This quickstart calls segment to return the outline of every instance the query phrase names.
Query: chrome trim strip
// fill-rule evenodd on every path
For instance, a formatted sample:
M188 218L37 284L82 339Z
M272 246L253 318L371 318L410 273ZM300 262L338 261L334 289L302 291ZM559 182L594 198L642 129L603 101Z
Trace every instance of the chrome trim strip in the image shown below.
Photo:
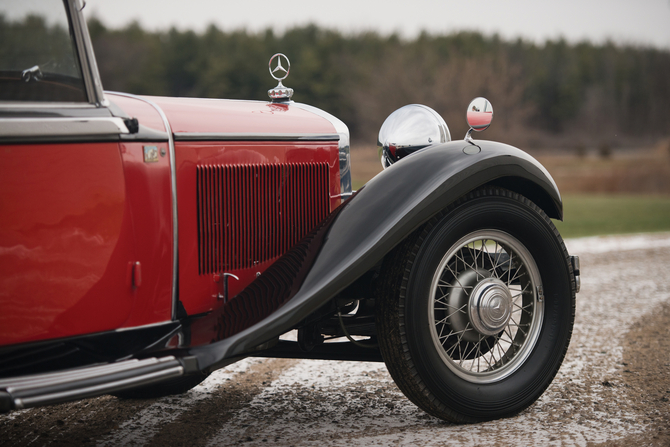
M166 325L176 324L174 322L170 320L171 321L166 321L155 323L138 326L119 328L114 331L115 332L123 332L137 330L163 326ZM179 326L174 326L177 327Z
M146 385L177 377L183 376L184 370L182 366L177 366L165 369L143 375L115 381L102 383L102 384L73 390L30 397L14 399L15 409L23 409L41 405L54 404L79 399L96 396L121 390L135 386Z
M140 360L133 359L110 364L105 364L54 372L0 380L0 389L4 389L6 394L13 400L15 409L22 409L42 404L56 403L93 396L120 390L139 385L152 383L172 377L178 377L183 375L185 371L183 364L173 356L158 358L151 358Z
M103 93L102 86L88 30L85 19L82 12L84 6L80 0L70 0L68 2L70 17L72 24L77 50L87 92L88 100L97 106L104 106L108 105Z
M174 134L175 141L335 141L340 139L339 134L314 134L310 133L298 134L251 133L210 133L206 132L196 133L179 132Z
M344 122L329 113L315 107L306 104L290 102L288 106L293 106L312 113L327 120L332 124L339 136L339 158L341 183L340 184L341 188L340 192L343 200L352 194L351 171L350 148L350 134L348 128Z
M5 389L9 392L19 392L26 388L33 388L38 386L51 385L55 385L68 382L130 370L137 369L146 366L156 365L177 359L173 356L167 356L159 358L153 357L141 360L137 359L131 359L113 363L77 368L61 371L34 374L30 375L0 379L0 389Z
M64 118L40 117L42 118L0 118L0 137L59 137L100 136L108 136L113 135L128 134L129 132L124 123L123 119L115 117L96 117L84 118L80 117Z
M9 108L14 109L18 108L37 109L63 109L67 108L78 109L98 109L96 105L84 102L80 103L72 102L33 102L27 101L23 102L5 101L0 101L0 109L5 108Z
M146 98L126 93L113 92L108 93L135 99L146 103L153 107L159 114L164 123L165 129L168 135L169 157L171 181L172 209L173 221L173 269L172 292L172 306L171 319L176 321L176 316L178 304L178 217L177 194L176 167L176 160L174 138L169 121L163 110L154 102Z

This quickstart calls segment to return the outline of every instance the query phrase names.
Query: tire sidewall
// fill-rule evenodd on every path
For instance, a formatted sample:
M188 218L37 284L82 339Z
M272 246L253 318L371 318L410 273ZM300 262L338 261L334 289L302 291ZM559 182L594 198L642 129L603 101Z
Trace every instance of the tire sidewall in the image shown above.
M468 201L452 210L438 221L422 242L408 281L404 316L408 349L422 381L439 402L449 402L452 410L475 419L490 419L515 413L525 408L537 399L553 379L562 361L570 336L572 326L574 295L571 289L570 273L564 247L554 228L542 214L528 204L511 198L487 196ZM458 376L445 364L434 345L430 331L429 310L432 281L435 271L446 252L462 237L477 230L500 230L512 235L528 249L539 270L545 296L542 326L536 344L523 365L504 379L490 383L473 383Z

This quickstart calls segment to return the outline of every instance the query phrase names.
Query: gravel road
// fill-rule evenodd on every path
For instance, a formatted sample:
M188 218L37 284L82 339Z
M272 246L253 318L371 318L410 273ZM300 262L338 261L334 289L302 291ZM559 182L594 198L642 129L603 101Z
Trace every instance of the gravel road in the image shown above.
M204 383L183 396L147 400L122 400L109 396L50 407L11 412L0 416L0 446L84 445L195 446L238 445L317 445L342 446L373 445L497 446L501 445L670 446L670 234L647 235L567 240L569 251L582 257L582 291L578 296L575 329L567 357L555 380L540 400L517 417L474 425L453 425L430 417L411 404L394 385L383 364L275 359L246 359L212 375Z

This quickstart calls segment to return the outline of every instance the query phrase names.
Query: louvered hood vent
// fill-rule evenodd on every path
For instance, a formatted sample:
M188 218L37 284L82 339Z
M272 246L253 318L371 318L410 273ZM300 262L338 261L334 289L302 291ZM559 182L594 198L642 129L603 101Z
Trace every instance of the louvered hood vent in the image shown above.
M250 268L284 254L329 214L329 165L324 163L315 163L236 165L202 165L197 167L198 241L199 258L199 274L206 274Z

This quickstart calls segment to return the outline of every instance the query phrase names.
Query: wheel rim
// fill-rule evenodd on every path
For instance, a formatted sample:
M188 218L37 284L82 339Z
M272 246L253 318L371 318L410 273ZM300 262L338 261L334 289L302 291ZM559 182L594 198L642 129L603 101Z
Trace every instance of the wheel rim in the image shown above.
M443 257L432 280L428 310L431 336L438 353L448 368L463 379L476 383L488 383L504 379L522 366L538 340L543 318L544 307L538 293L541 289L541 280L538 268L531 254L521 242L509 234L498 230L480 230L467 235L455 243Z

